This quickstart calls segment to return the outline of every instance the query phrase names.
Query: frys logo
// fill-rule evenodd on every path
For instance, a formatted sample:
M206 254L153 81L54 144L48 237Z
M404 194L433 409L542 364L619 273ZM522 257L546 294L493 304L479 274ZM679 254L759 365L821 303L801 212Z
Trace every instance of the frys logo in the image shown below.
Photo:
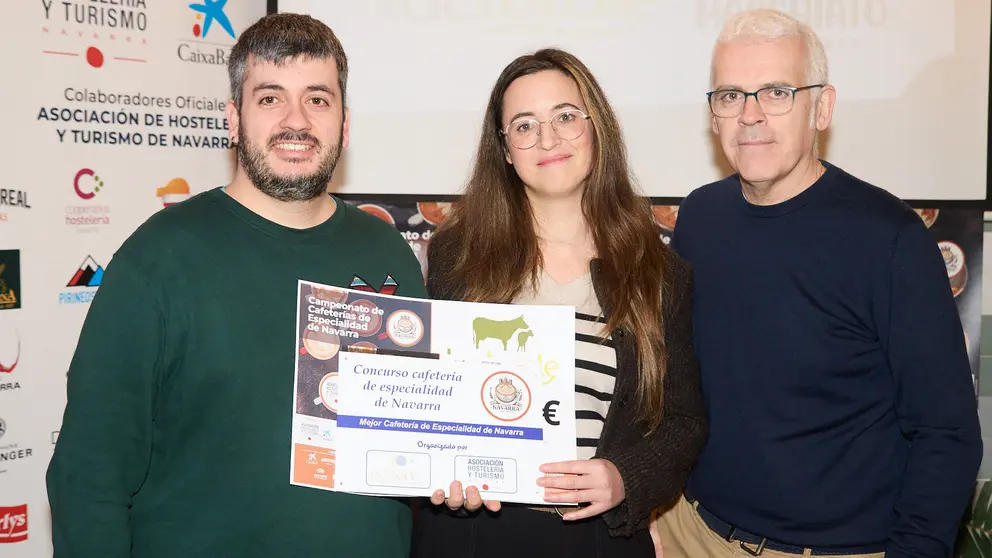
M481 391L482 402L486 410L492 417L505 422L512 422L523 418L530 409L532 398L530 389L526 382L517 374L506 371L500 371L491 375L484 381Z
M15 543L27 540L28 536L28 515L27 504L18 506L8 507L0 506L0 544L7 543Z

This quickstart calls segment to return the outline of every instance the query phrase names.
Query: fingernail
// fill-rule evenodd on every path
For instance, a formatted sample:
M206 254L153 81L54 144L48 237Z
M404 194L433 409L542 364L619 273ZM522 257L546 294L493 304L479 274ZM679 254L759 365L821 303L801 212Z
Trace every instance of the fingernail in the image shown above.
M537 481L536 480L538 486L545 486L546 482L544 478L538 478Z

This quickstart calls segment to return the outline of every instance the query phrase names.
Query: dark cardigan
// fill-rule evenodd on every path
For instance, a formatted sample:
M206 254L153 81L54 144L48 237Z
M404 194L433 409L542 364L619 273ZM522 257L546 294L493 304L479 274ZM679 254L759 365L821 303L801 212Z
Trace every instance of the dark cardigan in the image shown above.
M636 421L636 395L638 363L633 336L621 330L613 333L617 356L617 374L614 393L595 455L614 463L623 479L626 497L618 506L601 515L613 536L628 536L641 529L648 528L653 510L669 508L677 501L707 436L707 424L692 336L692 273L688 265L672 251L666 249L670 266L668 297L661 302L668 354L664 388L664 414L660 425L648 436L646 428ZM433 299L460 300L461 285L451 284L442 279L439 270L450 269L455 254L433 242L429 245L427 289ZM594 289L605 315L609 316L609 303L603 292L604 287L599 263L594 259L591 266Z

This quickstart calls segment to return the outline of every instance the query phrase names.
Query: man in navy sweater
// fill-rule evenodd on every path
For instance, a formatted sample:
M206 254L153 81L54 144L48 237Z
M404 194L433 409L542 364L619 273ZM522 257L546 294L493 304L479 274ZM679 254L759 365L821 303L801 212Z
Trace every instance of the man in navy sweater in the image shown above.
M836 93L828 83L826 55L811 28L777 11L757 10L737 15L725 25L713 54L711 108L713 129L736 175L693 191L681 205L674 238L675 249L695 267L694 311L696 346L710 422L710 437L679 503L662 517L658 527L666 558L744 555L821 555L937 558L950 556L958 525L972 493L982 452L976 400L961 324L937 243L916 213L899 199L818 158L817 135L829 126Z

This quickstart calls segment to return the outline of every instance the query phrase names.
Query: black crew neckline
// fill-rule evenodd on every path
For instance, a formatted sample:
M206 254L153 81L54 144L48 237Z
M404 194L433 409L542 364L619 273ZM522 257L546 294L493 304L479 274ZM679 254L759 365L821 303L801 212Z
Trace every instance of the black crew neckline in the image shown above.
M753 204L745 198L740 180L740 175L736 174L731 178L736 187L736 198L738 204L747 214L758 217L777 217L796 211L822 195L827 188L827 184L831 181L838 171L836 167L823 160L818 160L824 167L825 171L813 184L795 196L777 204L769 205L761 205Z

